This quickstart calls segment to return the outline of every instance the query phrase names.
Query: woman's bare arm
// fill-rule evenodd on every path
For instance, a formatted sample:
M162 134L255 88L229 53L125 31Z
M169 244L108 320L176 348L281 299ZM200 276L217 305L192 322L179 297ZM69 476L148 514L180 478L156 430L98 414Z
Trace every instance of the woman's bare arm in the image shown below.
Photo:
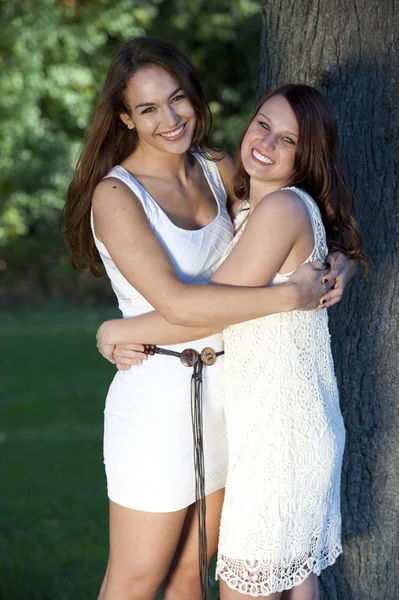
M326 262L331 265L331 269L326 277L326 281L335 280L335 284L332 290L321 299L319 305L320 307L329 308L340 301L344 292L346 286L352 279L356 273L359 266L357 260L349 259L341 252L335 252L328 255ZM228 207L230 215L234 218L241 201L235 196L233 182L236 169L234 161L228 154L224 153L222 159L218 163L218 167L224 183L228 196Z
M118 180L110 178L101 182L95 192L93 199L94 222L97 236L104 244L121 272L125 277L169 323L182 326L202 326L222 329L230 324L240 322L283 311L308 308L317 303L319 298L330 289L331 285L321 284L319 273L313 277L313 283L309 285L287 284L270 288L252 288L249 283L244 287L228 285L185 285L179 281L169 257L151 228L140 202L128 188Z
M135 317L124 319L117 319L106 321L99 327L97 334L97 339L99 350L102 344L117 345L136 343L156 344L160 345L165 344L176 344L181 342L203 338L221 331L221 327L194 327L174 325L170 323L157 311L152 311Z
M147 357L143 352L144 348L141 344L131 344L132 340L145 339L146 343L159 344L173 344L201 338L216 332L216 328L197 328L176 326L169 324L158 312L152 311L144 315L130 319L118 319L106 322L98 329L97 338L99 351L108 360L114 363L118 361L118 368L127 368L131 365L139 366ZM336 280L334 287L320 302L319 307L327 308L339 302L347 283L353 278L358 268L357 260L351 260L341 253L337 252L327 256L327 262L331 262L331 270L325 278ZM295 278L299 275L303 277L304 269L309 269L308 265L296 271Z
M240 240L234 250L214 275L212 279L227 284L233 283L237 285L266 285L284 262L296 241L307 227L307 244L303 260L309 255L313 246L313 235L307 211L300 199L291 193L279 192L265 202L255 210ZM222 327L186 327L171 325L160 313L152 312L130 319L119 319L105 322L98 331L98 345L102 354L109 359L114 345L142 341L155 344L172 344L201 338L219 331ZM308 265L301 268L303 278L313 277L312 267ZM129 347L125 357L134 357Z
M97 333L97 342L100 352L104 354L105 345L129 344L133 348L132 339L146 339L146 343L171 344L202 338L217 332L220 328L199 327L195 328L186 326L172 325L159 313L155 311L135 317L131 320L117 319L105 322L99 329ZM233 160L227 153L210 151L211 155L217 160L217 165L226 190L229 213L234 217L241 201L235 196L233 182L235 171L235 164ZM137 345L137 360L143 360L142 351L142 345ZM111 348L107 348L106 356L109 360Z

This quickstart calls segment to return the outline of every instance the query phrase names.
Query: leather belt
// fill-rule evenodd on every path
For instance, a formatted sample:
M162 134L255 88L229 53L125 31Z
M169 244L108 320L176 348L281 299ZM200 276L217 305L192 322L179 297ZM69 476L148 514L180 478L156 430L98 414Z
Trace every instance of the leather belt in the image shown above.
M202 600L209 600L210 596L207 559L206 512L205 485L205 473L203 439L203 367L214 365L218 357L223 355L224 351L215 352L212 348L208 347L199 352L191 348L187 348L181 352L177 352L154 345L146 344L143 351L149 355L157 354L178 357L183 366L193 368L191 380L191 412L193 435L195 478L195 486L196 506L198 518L199 550L199 567L202 596Z

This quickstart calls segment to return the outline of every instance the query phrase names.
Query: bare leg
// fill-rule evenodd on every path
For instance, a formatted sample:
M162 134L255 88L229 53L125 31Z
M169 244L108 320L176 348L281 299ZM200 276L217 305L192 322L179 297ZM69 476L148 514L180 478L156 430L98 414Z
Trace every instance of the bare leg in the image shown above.
M110 553L107 571L99 598L103 600L153 600L159 587L166 576L178 544L187 512L187 509L169 513L154 513L132 510L110 502Z
M198 522L196 508L193 504L188 509L182 533L174 559L164 587L164 600L201 600L201 593L199 575L198 540ZM217 549L220 518L224 495L224 489L207 496L206 501L206 514L208 553L208 566Z
M109 560L108 562L106 571L97 600L103 600L104 598L105 590L108 576L109 566Z
M320 600L318 578L314 573L311 573L301 585L293 587L293 588L283 593L282 600Z

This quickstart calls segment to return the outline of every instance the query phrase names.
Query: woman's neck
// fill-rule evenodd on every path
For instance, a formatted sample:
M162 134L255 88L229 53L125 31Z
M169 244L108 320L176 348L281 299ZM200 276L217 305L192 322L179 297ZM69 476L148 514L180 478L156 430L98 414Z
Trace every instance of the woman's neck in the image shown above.
M155 176L162 179L179 179L182 183L187 182L191 165L190 155L186 152L182 154L176 154L168 153L160 149L147 145L144 147L139 145L131 155L124 161L124 165L132 172L144 176Z

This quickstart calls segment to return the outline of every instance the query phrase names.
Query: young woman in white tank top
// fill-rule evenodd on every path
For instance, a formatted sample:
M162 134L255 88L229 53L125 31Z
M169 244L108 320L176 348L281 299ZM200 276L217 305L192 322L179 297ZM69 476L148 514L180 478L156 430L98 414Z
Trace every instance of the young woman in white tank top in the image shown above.
M167 320L178 327L206 325L218 331L229 325L281 311L314 308L321 297L332 289L335 274L306 267L284 287L263 288L205 285L232 238L232 227L226 211L227 195L232 196L233 163L227 156L208 151L205 144L208 127L207 105L191 64L170 44L146 36L127 43L118 51L110 68L68 194L66 209L66 236L75 266L84 265L99 275L98 261L101 257L125 318L156 309ZM142 368L128 373L118 373L110 387L106 405L104 447L110 505L110 557L99 600L153 598L162 583L166 600L201 598L198 570L198 545L196 515L193 505L195 484L192 460L193 447L189 401L190 372L169 356L156 356ZM223 358L219 357L215 364L203 371L204 414L205 488L207 513L208 561L215 552L226 471L226 436L221 400ZM222 350L221 335L213 333L189 344L200 351L208 346L218 355ZM179 345L178 335L169 341L169 349L180 353L188 344Z

